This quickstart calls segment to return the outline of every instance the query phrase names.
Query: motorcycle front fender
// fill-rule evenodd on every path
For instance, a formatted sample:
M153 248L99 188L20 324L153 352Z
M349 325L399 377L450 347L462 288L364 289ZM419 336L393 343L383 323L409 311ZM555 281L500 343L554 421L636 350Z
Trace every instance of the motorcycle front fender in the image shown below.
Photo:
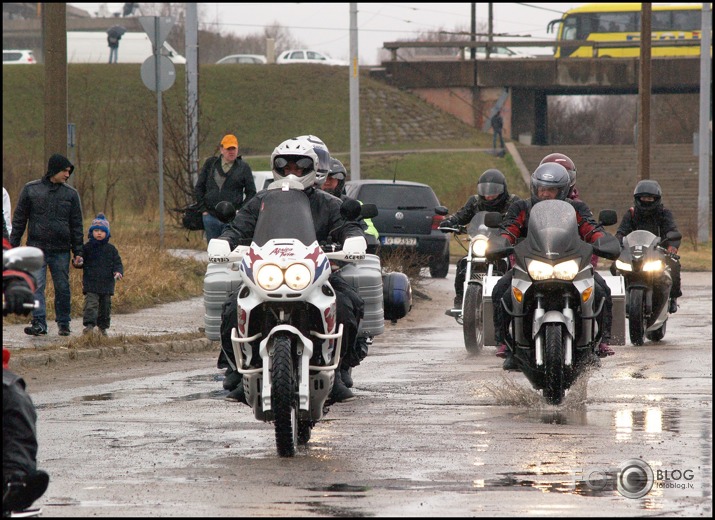
M544 334L543 327L548 324L557 323L563 324L566 328L568 335L565 342L565 361L566 365L571 365L573 339L575 334L573 318L569 318L559 311L548 311L542 314L537 312L534 315L532 330L532 335L533 341L536 347L535 358L537 366L543 366L543 354Z

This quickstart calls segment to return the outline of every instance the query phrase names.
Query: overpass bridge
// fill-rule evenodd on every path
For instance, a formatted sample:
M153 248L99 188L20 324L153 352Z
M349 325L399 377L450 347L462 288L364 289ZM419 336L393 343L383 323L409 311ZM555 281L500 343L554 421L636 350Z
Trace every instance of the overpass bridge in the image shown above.
M516 140L521 136L536 145L547 145L548 133L547 95L610 95L637 94L639 85L639 58L555 58L456 60L447 58L441 61L436 56L434 61L386 61L370 75L380 79L395 87L408 90L476 128L489 129L488 120L497 104L503 105L502 112L505 122L504 135ZM653 94L699 93L700 89L700 56L672 58L658 57L651 60L651 90Z

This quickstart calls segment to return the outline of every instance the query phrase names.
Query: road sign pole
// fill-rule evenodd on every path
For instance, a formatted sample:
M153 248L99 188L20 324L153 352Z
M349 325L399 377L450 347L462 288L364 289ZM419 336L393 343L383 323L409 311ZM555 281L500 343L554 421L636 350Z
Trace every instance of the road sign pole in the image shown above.
M160 232L160 249L164 248L164 201L163 178L163 124L162 101L161 74L160 76L159 50L162 44L157 38L154 45L155 69L155 76L157 92L158 136L158 142L159 202ZM155 17L155 34L159 34L159 17Z

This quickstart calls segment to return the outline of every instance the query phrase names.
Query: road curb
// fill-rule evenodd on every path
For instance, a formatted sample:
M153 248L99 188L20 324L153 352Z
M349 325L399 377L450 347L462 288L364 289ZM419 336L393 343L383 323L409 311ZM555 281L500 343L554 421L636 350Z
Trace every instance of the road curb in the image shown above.
M158 354L195 352L219 350L219 343L205 338L200 338L192 340L178 340L136 345L115 345L97 348L82 349L68 348L55 349L43 352L30 352L13 351L12 360L13 364L28 368L35 368L49 366L61 362L106 358L139 353Z

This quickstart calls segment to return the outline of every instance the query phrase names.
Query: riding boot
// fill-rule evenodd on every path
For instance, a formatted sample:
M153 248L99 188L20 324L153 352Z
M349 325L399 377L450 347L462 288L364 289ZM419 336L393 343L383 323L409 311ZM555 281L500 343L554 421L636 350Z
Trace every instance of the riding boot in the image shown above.
M352 368L350 367L346 368L340 365L339 369L341 378L343 382L347 388L353 388L353 381L351 376L351 372Z
M349 388L345 384L342 380L341 374L341 370L335 370L335 377L332 389L329 398L330 403L339 402L344 402L352 400L356 397Z

